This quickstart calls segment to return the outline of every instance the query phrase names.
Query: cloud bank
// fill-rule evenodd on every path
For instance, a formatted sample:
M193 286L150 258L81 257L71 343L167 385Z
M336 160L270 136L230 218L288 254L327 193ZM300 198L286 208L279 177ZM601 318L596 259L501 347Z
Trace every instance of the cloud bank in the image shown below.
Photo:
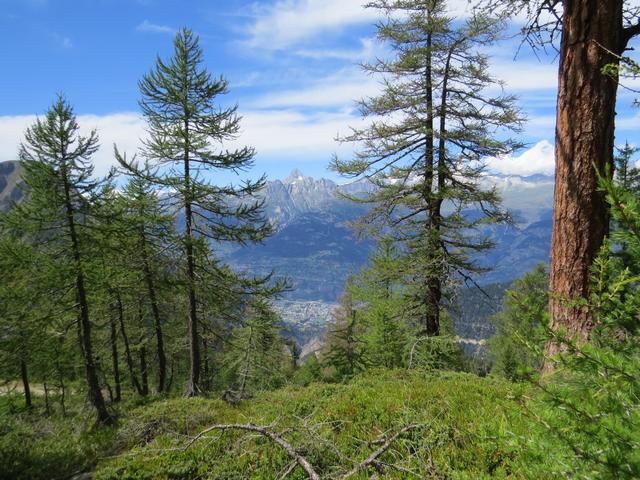
M526 176L540 173L550 175L554 173L555 166L554 153L554 147L548 140L542 140L535 145L518 156L509 155L495 158L491 158L486 160L487 167L492 171L504 174L509 174Z
M326 158L328 163L332 153L349 154L351 146L335 143L335 136L348 132L348 126L357 126L361 120L352 110L306 113L294 110L249 110L243 113L241 136L234 144L255 146L258 153L257 160L259 168L261 160L291 162L292 167L307 160L317 161L321 158ZM133 111L106 115L79 115L78 121L84 134L92 128L97 128L100 139L101 147L94 157L96 175L104 175L116 163L113 156L113 143L117 144L120 151L133 155L140 146L140 140L145 134L144 120ZM553 145L545 139L519 155L488 159L487 165L491 171L506 174L529 175L538 173L552 174L554 170ZM16 159L19 145L25 129L34 122L36 116L0 116L0 161Z

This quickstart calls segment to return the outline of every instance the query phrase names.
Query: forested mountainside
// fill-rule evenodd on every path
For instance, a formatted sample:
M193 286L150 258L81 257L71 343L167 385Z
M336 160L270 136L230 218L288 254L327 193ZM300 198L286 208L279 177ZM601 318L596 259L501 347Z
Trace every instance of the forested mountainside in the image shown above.
M291 279L295 290L285 295L288 300L335 302L342 292L347 276L358 271L365 264L373 246L371 242L358 239L347 223L356 219L365 212L367 207L342 199L337 194L339 190L353 195L371 188L366 182L339 185L330 180L307 177L296 170L285 179L269 181L262 194L269 219L278 225L277 231L262 244L223 250L225 259L237 268L265 274L273 269L277 274ZM513 212L514 224L486 227L497 247L481 257L480 262L493 270L475 279L479 284L502 283L511 281L530 270L539 262L548 262L552 214L553 178L542 175L528 177L491 175L483 179L483 187L496 186L503 195L505 207Z
M340 197L339 192L357 194L373 187L364 181L340 185L328 179L314 179L295 169L286 179L269 181L259 195L265 200L265 211L269 220L277 226L276 233L261 244L242 246L219 244L220 255L235 269L256 274L264 274L274 271L278 277L288 278L293 288L284 294L279 306L285 321L294 336L304 344L321 333L332 309L343 291L347 277L364 267L373 248L373 242L358 238L348 223L357 219L366 212L367 206L353 203ZM485 290L502 291L505 285L529 271L538 263L548 261L551 226L553 178L541 175L527 177L490 175L482 179L485 187L496 186L503 196L506 207L513 213L514 224L487 226L488 234L497 245L478 260L492 270L475 279ZM500 306L501 294L489 298L470 284L462 287L455 301L463 307L451 309L459 334L467 338L487 338L491 328L485 320ZM21 200L19 162L0 162L0 208L8 208L11 202Z
M640 467L640 165L634 114L640 65L631 52L640 31L640 9L635 0L474 0L374 0L367 3L298 0L258 2L238 24L234 9L157 0L125 3L150 9L125 16L126 7L73 5L63 33L53 2L10 2L5 17L18 27L2 34L21 45L17 58L7 56L7 102L0 103L0 158L19 158L0 167L0 480L201 480L494 479L639 479ZM558 75L519 61L523 71L503 68L518 28L536 52L557 51ZM259 163L281 173L301 158L317 172L320 161L346 183L307 177L297 169L280 181L250 171ZM36 8L38 24L63 49L56 51L30 38ZM194 28L152 24L162 11L167 19L192 18ZM354 59L370 82L343 83ZM130 77L146 64L147 47L159 52L152 67L134 83ZM100 85L90 59L118 74ZM42 94L67 87L42 115ZM108 116L88 114L135 105L138 111ZM554 171L554 176L519 176L506 173ZM168 54L165 34L174 35L172 54ZM354 222L369 240L356 238ZM99 22L91 26L93 10L100 11ZM236 82L241 95L227 96ZM272 75L287 75L287 86Z
M23 195L20 185L21 180L20 175L20 167L18 161L6 161L4 162L0 162L0 211L6 211L13 202L19 201Z

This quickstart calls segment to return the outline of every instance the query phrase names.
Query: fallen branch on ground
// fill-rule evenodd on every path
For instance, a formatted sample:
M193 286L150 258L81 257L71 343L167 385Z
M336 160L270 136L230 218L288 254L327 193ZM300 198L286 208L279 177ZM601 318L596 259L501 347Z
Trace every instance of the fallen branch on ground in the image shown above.
M375 451L366 459L346 474L341 477L342 479L346 479L371 466L379 467L383 465L378 459L387 451L395 440L401 435L418 427L416 424L409 424L398 431L387 439L380 448Z
M215 430L241 430L255 432L260 434L268 438L283 448L287 453L299 466L305 470L311 480L321 480L320 475L316 472L314 468L306 458L299 454L293 446L276 433L272 432L266 427L257 426L250 423L248 424L223 424L213 425L202 431L193 438L190 441L185 447L185 451L196 441L208 433Z
M294 470L296 465L299 465L307 474L310 480L322 480L322 478L317 472L311 463L302 455L298 452L296 448L283 438L281 434L276 433L271 430L272 426L258 426L251 423L246 424L219 424L213 425L200 432L192 438L185 446L183 450L187 449L198 440L213 431L242 430L257 433L269 439L283 448L288 455L293 461L286 469L284 473L280 478L284 479ZM332 475L333 478L338 478L342 480L347 479L370 467L374 467L380 470L383 468L390 468L409 473L409 471L401 467L381 461L380 457L387 452L394 442L402 435L419 427L417 424L409 424L396 432L385 440L383 439L377 442L382 444L378 449L371 453L368 457L346 473L339 475Z

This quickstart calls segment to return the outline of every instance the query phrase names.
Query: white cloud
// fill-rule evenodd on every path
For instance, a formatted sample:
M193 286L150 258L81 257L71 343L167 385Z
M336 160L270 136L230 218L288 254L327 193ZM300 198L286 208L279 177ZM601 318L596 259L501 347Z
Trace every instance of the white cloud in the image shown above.
M461 17L465 18L470 16L474 7L474 5L468 0L450 0L447 4L447 14L453 17L457 18Z
M246 42L249 47L273 50L286 49L296 45L303 41L325 33L338 31L350 25L372 23L379 15L374 9L363 9L364 0L279 0L274 4L266 7L258 3L254 4L255 22L246 30L250 37Z
M255 147L259 155L264 154L271 156L278 155L289 157L297 157L302 161L311 153L317 156L325 155L329 162L331 153L339 149L339 145L334 140L337 135L345 133L349 125L356 125L360 119L348 111L333 113L304 113L292 110L282 111L262 111L249 111L243 114L242 128L243 133L239 139L239 144L246 144Z
M615 124L616 130L628 131L632 131L637 132L640 127L640 113L636 113L635 115L624 117L620 117L616 118Z
M117 143L120 151L127 151L130 155L134 154L139 145L139 139L144 136L144 122L136 113L119 113L102 116L94 115L78 115L78 122L81 129L81 133L86 134L91 128L97 128L101 147L94 157L95 174L99 176L106 174L111 166L115 164L113 153L113 143ZM19 145L23 138L25 129L35 122L36 116L32 115L22 116L0 116L0 161L17 159Z
M337 107L341 108L354 107L354 102L362 98L378 94L381 88L378 80L370 77L355 69L344 69L324 78L320 79L305 87L265 95L247 104L252 108L286 108L299 106L325 108Z
M140 32L149 33L171 34L172 35L176 33L176 29L165 25L161 25L152 23L145 19L143 22L136 26L136 30Z
M555 130L556 118L555 114L549 114L547 115L533 115L528 117L525 126L527 133L538 138L555 137Z
M530 175L538 173L552 175L555 169L554 147L548 140L542 140L528 150L517 156L508 155L503 157L491 158L486 161L487 166L490 170L504 174L523 175Z
M339 31L351 25L364 24L372 24L382 16L381 11L371 8L364 8L366 0L279 0L265 7L262 2L253 4L254 22L246 29L249 37L246 43L249 47L273 50L280 50L287 49L305 41L326 33ZM468 0L451 0L448 5L448 14L455 18L468 17L471 13L473 6Z
M141 145L140 139L145 136L145 122L139 114L131 112L124 112L105 115L79 115L78 122L84 132L92 128L96 128L100 139L101 149L95 155L96 174L101 175L107 173L110 167L116 164L113 154L113 144L116 143L120 152L126 152L129 158L134 155Z
M69 37L54 33L52 36L53 40L61 47L65 49L69 49L73 47L73 43L71 39Z
M348 146L341 149L333 139L340 133L345 133L349 125L356 125L359 120L348 111L333 113L303 113L291 110L284 111L266 110L250 110L243 113L241 137L236 141L225 145L228 149L234 146L248 145L255 147L258 153L258 159L263 155L272 158L296 158L302 161L306 158L326 156L327 163L333 151L347 151ZM101 176L105 174L116 164L113 154L113 143L117 144L120 151L126 152L130 158L141 145L140 139L145 136L145 122L137 113L124 112L105 115L79 115L78 120L82 133L86 134L91 128L96 128L100 139L101 148L93 157L96 175ZM23 116L0 116L0 161L17 159L19 143L23 140L24 130L37 119L33 114Z
M315 161L325 156L328 162L333 151L347 156L354 146L350 144L340 145L335 142L335 136L347 134L350 126L361 127L364 121L352 110L346 109L336 112L303 112L292 109L284 110L250 110L242 112L242 133L236 142L224 145L229 148L242 145L249 145L256 148L259 160L266 157L272 159L285 158L303 161L307 159ZM113 155L113 143L117 144L120 151L127 152L129 156L135 154L145 133L145 122L137 113L125 112L105 115L78 115L78 123L85 134L92 128L97 128L102 148L94 155L95 175L104 175L115 162ZM487 164L490 170L506 174L530 175L536 173L552 174L554 169L553 146L545 139L520 155L488 159ZM26 128L35 121L35 115L21 116L0 116L0 161L16 159L19 145Z
M17 159L18 153L18 146L23 136L25 129L35 120L35 116L26 116L4 116L0 117L0 161L11 160Z
M375 38L360 38L361 45L361 49L357 50L339 49L324 49L320 48L316 49L299 49L294 51L295 55L316 60L321 59L330 59L345 60L355 62L361 62L369 60L375 57L375 53L378 49L379 44L376 43Z
M505 82L505 87L508 92L514 92L536 90L549 90L555 92L557 88L558 72L558 68L557 64L520 60L516 59L512 61L505 59L493 59L490 72L497 79Z

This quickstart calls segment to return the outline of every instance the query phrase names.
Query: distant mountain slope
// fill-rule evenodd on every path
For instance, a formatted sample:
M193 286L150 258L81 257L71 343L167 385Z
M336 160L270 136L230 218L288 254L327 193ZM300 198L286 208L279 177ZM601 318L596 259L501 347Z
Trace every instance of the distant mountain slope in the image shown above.
M357 241L346 222L359 218L368 207L347 201L337 196L338 189L356 194L370 188L363 181L341 186L327 179L314 180L295 169L285 180L270 181L262 193L268 217L279 226L277 232L263 244L225 250L224 257L233 265L246 272L264 273L273 270L279 275L288 276L296 287L295 291L287 295L287 299L336 301L349 273L357 271L364 266L373 246L370 241ZM484 232L494 240L496 248L476 259L481 264L494 269L476 280L482 284L508 282L531 270L537 263L548 260L552 214L553 178L542 175L527 177L494 175L485 177L482 182L487 189L495 185L503 195L505 206L513 212L515 220L514 226L489 226Z
M23 196L23 191L20 187L22 182L20 173L21 169L20 165L18 161L8 161L4 162L0 162L0 211L5 211L10 207L13 202L17 202L21 200Z
M291 279L295 290L287 294L280 306L292 334L309 352L317 347L326 323L331 319L331 309L342 293L347 277L364 266L373 247L370 241L358 241L346 223L357 218L366 212L366 207L343 200L336 195L339 189L355 194L370 188L363 182L340 186L327 179L315 180L295 170L284 180L275 180L268 183L263 193L267 215L278 224L278 231L263 244L227 250L225 257L231 265L245 272L262 274L272 271ZM462 288L455 303L450 310L457 334L468 339L485 339L492 335L493 329L487 318L500 308L504 290L509 283L532 269L540 262L548 262L551 233L553 189L553 177L541 175L526 177L493 175L482 178L485 188L497 187L503 197L505 206L514 214L514 225L489 226L484 232L494 240L496 247L476 259L480 264L493 269L475 280L483 286L483 292L475 288ZM313 305L313 315L309 314L309 305ZM470 348L477 353L478 348Z
M269 181L260 195L265 201L265 214L277 227L276 233L261 244L242 247L224 245L218 250L229 263L239 270L251 274L264 274L274 270L278 276L289 277L295 290L285 295L288 300L316 300L334 303L341 293L348 275L357 271L365 264L373 246L370 241L359 241L353 231L348 227L347 222L358 218L365 213L367 207L347 201L339 197L338 190L355 195L370 188L369 183L359 182L340 186L331 180L323 179L318 180L305 176L296 169L284 180Z

